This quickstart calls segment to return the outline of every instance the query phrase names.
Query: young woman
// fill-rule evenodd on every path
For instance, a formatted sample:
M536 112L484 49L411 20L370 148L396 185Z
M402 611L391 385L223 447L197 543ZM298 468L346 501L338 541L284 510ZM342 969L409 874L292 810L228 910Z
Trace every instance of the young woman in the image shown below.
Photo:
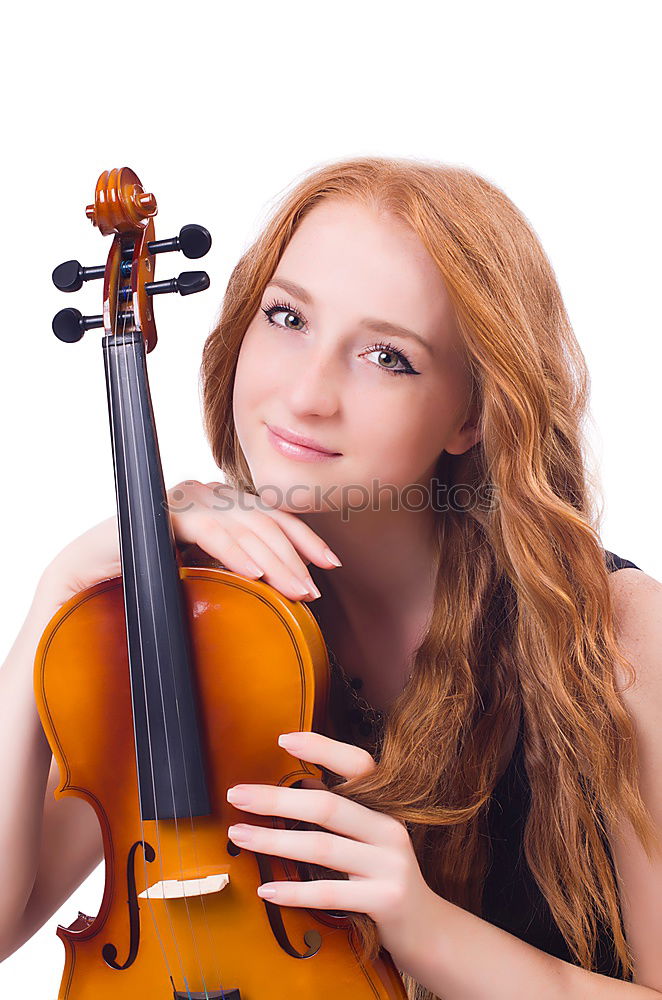
M241 575L262 578L290 598L309 600L332 653L334 734L291 734L284 746L341 779L330 789L238 785L227 796L251 812L305 820L328 831L231 827L231 839L249 849L329 868L347 877L266 885L279 905L350 910L369 950L381 944L390 951L412 996L456 1000L659 996L662 992L662 585L600 543L582 428L589 380L550 265L527 220L500 190L469 170L412 161L365 158L324 166L293 188L231 276L219 322L205 346L202 375L206 429L224 483L183 482L169 492L176 537ZM34 649L48 619L71 594L120 571L115 518L110 518L69 544L43 572L30 613L0 675L2 777L0 943L6 956L32 935L102 859L97 819L78 800L51 797L57 778L35 709L31 686Z

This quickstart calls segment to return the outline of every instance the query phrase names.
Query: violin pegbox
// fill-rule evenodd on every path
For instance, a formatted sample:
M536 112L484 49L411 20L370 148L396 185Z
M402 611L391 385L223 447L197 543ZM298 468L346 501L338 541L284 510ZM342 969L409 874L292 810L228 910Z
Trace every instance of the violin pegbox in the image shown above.
M94 203L86 206L86 215L103 235L114 235L113 243L105 265L84 267L76 260L67 261L54 269L52 279L58 289L65 292L78 291L86 281L104 278L103 313L85 317L75 308L62 309L54 318L52 328L56 336L65 343L79 341L87 330L103 327L108 337L141 331L149 353L156 345L157 337L151 300L154 295L175 292L185 296L209 288L209 277L205 271L181 272L178 277L161 281L154 280L155 256L162 253L180 251L189 259L196 259L205 255L211 247L211 235L203 226L192 224L183 226L178 236L163 240L155 240L153 217L158 213L155 195L145 191L138 176L127 166L102 173L97 181Z

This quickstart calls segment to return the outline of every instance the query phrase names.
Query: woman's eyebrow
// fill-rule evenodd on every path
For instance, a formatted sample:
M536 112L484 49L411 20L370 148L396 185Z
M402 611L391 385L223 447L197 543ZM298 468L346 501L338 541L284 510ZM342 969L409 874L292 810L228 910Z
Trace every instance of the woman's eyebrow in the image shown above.
M286 279L278 277L270 280L266 287L274 285L291 294L296 296L307 305L313 305L313 298L307 291L297 284Z
M402 326L384 320L365 318L359 324L378 333L398 335L407 338L416 339L428 352L433 353L431 345L420 335ZM286 278L278 277L270 280L266 287L275 286L295 296L307 305L313 305L313 298L305 289Z

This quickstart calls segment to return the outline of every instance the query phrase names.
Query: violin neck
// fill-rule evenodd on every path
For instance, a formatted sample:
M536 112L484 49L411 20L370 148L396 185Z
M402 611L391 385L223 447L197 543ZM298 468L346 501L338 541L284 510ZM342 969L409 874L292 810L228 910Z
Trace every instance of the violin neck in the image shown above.
M116 489L122 573L141 814L144 820L209 815L210 808L193 683L192 663L174 535L170 519L146 368L145 345L141 331L133 329L103 337L103 347Z

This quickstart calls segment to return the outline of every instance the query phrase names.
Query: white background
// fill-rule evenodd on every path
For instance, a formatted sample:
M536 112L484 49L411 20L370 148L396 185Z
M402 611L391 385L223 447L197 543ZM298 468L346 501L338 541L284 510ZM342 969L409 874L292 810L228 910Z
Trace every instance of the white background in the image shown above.
M662 551L658 510L660 405L660 162L658 150L660 100L658 6L657 2L423 2L237 3L131 4L70 3L9 5L2 48L2 272L2 533L5 584L0 639L3 659L24 619L41 569L71 539L114 511L114 497L100 331L92 331L77 345L62 345L50 332L55 311L72 303L89 314L101 311L99 282L68 298L55 290L49 276L54 265L73 256L86 265L104 263L109 245L84 217L100 170L128 163L158 198L157 236L173 236L185 222L203 222L212 232L215 244L204 265L212 277L211 291L186 299L174 296L158 300L159 347L150 357L150 379L166 483L219 478L202 431L197 379L201 351L231 269L282 191L311 167L350 155L391 155L433 159L470 167L502 187L529 218L550 257L592 376L593 443L601 469L605 506L604 545L662 579ZM56 997L64 960L55 923L71 923L79 909L96 914L102 891L102 866L24 947L0 966L0 996ZM159 278L193 266L176 255L158 260ZM0 856L0 892L3 872L12 859Z

